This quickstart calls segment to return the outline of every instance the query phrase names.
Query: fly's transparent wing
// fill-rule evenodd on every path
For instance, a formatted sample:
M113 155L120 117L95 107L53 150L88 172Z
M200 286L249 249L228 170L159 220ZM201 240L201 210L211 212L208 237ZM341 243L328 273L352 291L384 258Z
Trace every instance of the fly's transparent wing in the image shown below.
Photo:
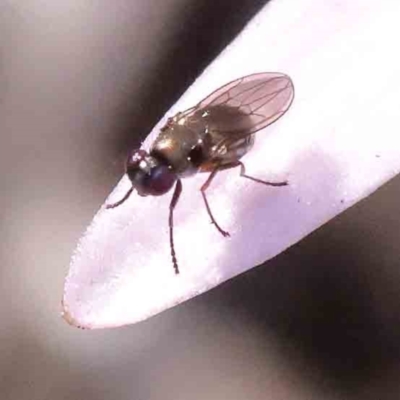
M276 121L289 109L294 97L294 87L290 77L281 73L259 73L240 78L225 85L215 91L194 107L182 113L182 117L196 119L202 116L208 120L210 128L220 136L227 138L231 135L237 138L252 134Z

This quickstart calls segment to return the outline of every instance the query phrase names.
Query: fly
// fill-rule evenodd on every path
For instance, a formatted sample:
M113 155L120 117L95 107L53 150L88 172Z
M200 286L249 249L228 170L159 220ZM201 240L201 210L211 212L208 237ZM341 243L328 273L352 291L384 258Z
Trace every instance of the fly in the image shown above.
M169 236L172 261L175 273L180 274L174 245L173 214L182 190L182 179L200 172L209 172L208 177L200 189L209 217L219 232L225 237L229 236L228 232L222 229L212 213L206 194L211 183L219 171L240 166L240 176L268 186L285 186L288 182L269 182L247 175L244 164L239 160L253 147L256 132L275 122L289 109L294 97L294 86L290 77L281 73L257 73L237 79L216 90L195 106L168 119L148 151L141 149L132 150L127 159L125 167L132 186L120 201L107 205L108 209L117 207L126 201L135 189L140 196L161 196L174 188L169 207Z

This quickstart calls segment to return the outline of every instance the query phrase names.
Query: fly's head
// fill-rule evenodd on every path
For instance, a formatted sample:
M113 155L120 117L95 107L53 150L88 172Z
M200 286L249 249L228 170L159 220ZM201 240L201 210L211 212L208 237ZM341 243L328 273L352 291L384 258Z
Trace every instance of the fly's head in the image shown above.
M174 171L161 159L150 154L146 151L142 149L132 151L129 155L126 161L126 172L132 183L132 187L137 191L140 196L145 196L149 195L154 196L159 196L168 192L172 187L176 181L177 177Z

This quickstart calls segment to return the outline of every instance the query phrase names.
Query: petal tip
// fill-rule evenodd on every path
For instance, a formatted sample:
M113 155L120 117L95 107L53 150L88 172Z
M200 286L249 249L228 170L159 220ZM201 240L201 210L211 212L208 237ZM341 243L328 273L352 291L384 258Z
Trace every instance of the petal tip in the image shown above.
M77 318L72 315L66 304L64 298L61 303L62 304L61 317L71 326L81 329L92 329L88 326L86 326L80 322L79 322Z

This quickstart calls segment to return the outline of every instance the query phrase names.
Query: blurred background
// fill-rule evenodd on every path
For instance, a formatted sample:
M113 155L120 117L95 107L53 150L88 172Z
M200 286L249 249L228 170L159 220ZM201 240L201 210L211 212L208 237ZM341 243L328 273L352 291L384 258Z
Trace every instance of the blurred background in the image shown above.
M375 193L275 259L199 297L137 325L111 330L85 332L69 326L60 316L63 285L71 254L79 237L122 174L125 154L130 147L138 145L163 114L263 5L267 0L162 0L119 0L111 2L28 0L21 2L8 0L0 3L0 235L0 310L0 394L2 400L86 399L214 400L261 399L400 399L400 274L399 261L400 217L398 210L400 178L396 178Z

